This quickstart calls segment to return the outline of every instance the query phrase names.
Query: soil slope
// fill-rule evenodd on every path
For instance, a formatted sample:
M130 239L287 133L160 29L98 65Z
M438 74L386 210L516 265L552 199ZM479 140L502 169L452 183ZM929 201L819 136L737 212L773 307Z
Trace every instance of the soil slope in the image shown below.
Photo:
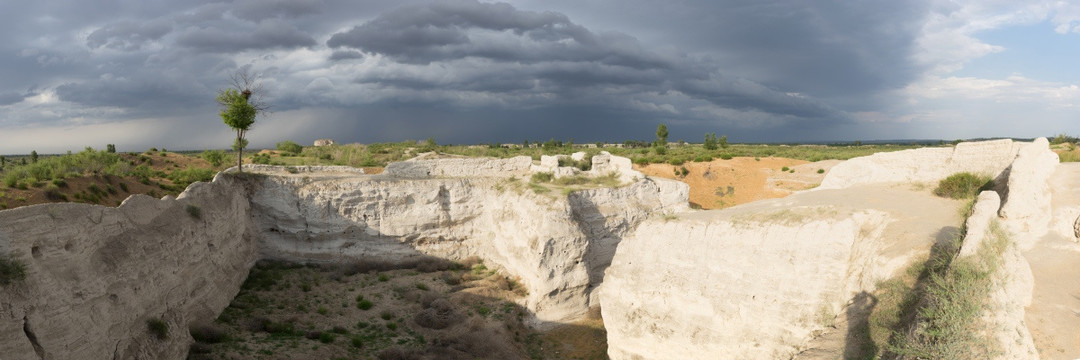
M796 191L804 190L818 186L830 168L842 161L836 160L828 160L810 163L806 161L774 157L761 158L737 157L729 160L717 159L710 162L689 162L679 166L667 164L654 164L634 167L646 175L679 180L690 185L690 202L692 206L699 206L703 209L719 209L759 200L784 197ZM684 168L690 172L684 176L677 176L674 170Z

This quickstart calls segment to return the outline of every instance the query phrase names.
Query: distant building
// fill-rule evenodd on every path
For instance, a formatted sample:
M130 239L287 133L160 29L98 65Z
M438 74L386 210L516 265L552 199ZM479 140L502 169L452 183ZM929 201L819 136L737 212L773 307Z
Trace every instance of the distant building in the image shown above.
M317 139L319 140L315 140L313 145L317 147L324 146L334 145L336 143L331 139Z

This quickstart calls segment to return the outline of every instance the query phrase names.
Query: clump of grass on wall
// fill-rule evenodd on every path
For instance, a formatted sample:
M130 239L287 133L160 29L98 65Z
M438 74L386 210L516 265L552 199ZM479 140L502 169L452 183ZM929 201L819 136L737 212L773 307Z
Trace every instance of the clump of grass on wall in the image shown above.
M993 184L992 180L989 176L981 175L965 172L961 172L952 175L940 181L936 189L932 192L938 196L956 199L974 198L979 192L990 188Z

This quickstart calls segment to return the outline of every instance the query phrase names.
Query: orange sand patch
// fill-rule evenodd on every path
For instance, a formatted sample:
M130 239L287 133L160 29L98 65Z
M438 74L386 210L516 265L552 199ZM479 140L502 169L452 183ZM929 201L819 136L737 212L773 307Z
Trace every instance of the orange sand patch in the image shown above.
M634 167L646 175L678 180L687 183L690 187L689 200L692 206L699 206L704 209L718 209L764 199L784 197L794 192L816 187L829 169L840 161L830 160L812 163L802 160L773 157L762 158L738 157L729 160L716 159L710 162L689 162L679 166L664 164L654 164ZM685 167L690 172L685 176L675 176L675 170ZM780 171L785 167L789 167L789 172ZM824 172L818 174L819 169Z

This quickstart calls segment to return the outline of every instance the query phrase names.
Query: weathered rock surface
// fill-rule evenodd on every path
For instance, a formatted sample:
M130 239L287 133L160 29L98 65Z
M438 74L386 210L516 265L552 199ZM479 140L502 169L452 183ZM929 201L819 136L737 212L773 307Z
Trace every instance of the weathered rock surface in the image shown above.
M1051 193L1048 181L1059 161L1058 155L1049 150L1049 142L1044 138L1040 138L1022 147L1011 167L1008 178L1008 190L998 215L1005 219L1010 231L1017 234L1031 234L1024 237L1020 243L1022 247L1029 247L1033 241L1047 232L1051 217Z
M991 341L995 342L995 359L1039 359L1038 353L1025 321L1025 308L1031 303L1034 280L1030 266L1021 253L1016 239L1005 227L996 215L1001 203L1000 198L996 192L986 191L981 193L966 223L968 229L957 258L977 256L979 251L993 241L1002 241L1005 245L999 259L990 260L999 261L997 268L991 275L993 284L987 309L980 318L985 324L979 328L989 329Z
M260 250L263 257L303 261L337 262L371 258L394 261L424 254L454 259L478 256L521 277L530 294L525 306L534 311L539 321L564 321L584 315L589 306L591 291L602 282L604 270L622 236L651 214L685 210L688 189L685 184L663 179L647 179L622 187L575 191L564 197L555 198L521 190L504 178L454 178L407 180L385 177L313 179L296 176L265 177L252 198L253 222L262 234Z
M799 193L785 198L755 202L722 210L679 214L677 220L648 220L620 244L601 291L602 311L608 333L608 352L611 359L714 359L719 354L732 359L766 359L789 358L800 351L812 335L825 329L846 303L873 289L874 284L926 252L935 241L956 233L958 202L892 185L864 185L852 188Z
M1019 152L1021 144L1008 139L961 143L952 148L923 148L883 153L851 159L832 168L817 189L838 189L860 184L891 182L936 182L958 172L969 172L996 177L1008 168Z
M1044 138L1026 145L1006 140L958 144L954 149L930 148L880 154L850 160L833 167L820 188L779 199L747 204L723 210L679 215L676 221L649 220L619 246L600 294L608 336L609 356L613 359L711 359L719 356L736 359L789 358L805 347L812 334L825 326L813 319L832 316L848 301L873 291L875 282L888 278L919 254L926 254L933 243L956 234L958 204L910 188L912 183L935 182L959 171L988 174L1005 183L1001 190L1009 194L1004 207L994 193L987 193L978 205L978 216L972 218L970 240L962 252L969 257L989 234L990 223L1001 222L999 230L1017 244L1026 244L1046 232L1050 198L1047 180L1057 162ZM1025 322L1025 306L1032 301L1032 272L1016 245L1003 253L1001 273L996 275L991 303L1000 312L985 316L993 335L1002 345L1005 358L1038 358Z
M457 259L476 255L522 279L530 294L524 305L535 313L534 325L577 319L597 303L595 289L603 283L604 271L622 237L650 215L686 210L687 185L674 181L642 178L627 167L609 166L638 181L620 187L573 191L566 195L537 195L509 176L529 174L531 159L523 157L503 160L487 159L420 160L388 167L383 175L364 175L356 169L337 167L289 167L245 166L245 175L219 174L212 183L195 183L176 199L132 196L117 208L76 204L48 204L0 211L0 251L27 265L28 275L23 282L0 289L0 357L7 359L131 358L182 359L190 342L187 325L212 320L234 297L253 263L261 257L313 262L358 261L368 259L391 261L425 254ZM148 319L162 319L169 325L169 339L159 340L147 330ZM198 206L199 217L188 211L188 206Z
M0 211L0 250L27 265L27 278L23 281L0 289L0 358L12 359L181 359L187 352L189 323L213 320L236 294L256 256L255 240L247 226L249 204L242 192L235 191L227 179L218 178L215 183L195 183L177 199L166 198L161 200L142 195L131 196L118 208L79 204L46 204ZM169 326L169 341L159 340L148 331L147 322L151 318L164 320ZM198 206L201 216L197 219L185 210L187 206Z

